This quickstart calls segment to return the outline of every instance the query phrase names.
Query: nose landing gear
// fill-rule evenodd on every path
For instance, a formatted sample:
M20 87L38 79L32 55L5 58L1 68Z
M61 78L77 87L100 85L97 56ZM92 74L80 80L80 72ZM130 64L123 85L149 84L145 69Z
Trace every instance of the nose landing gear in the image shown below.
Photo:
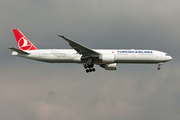
M162 68L159 66L163 65L163 63L159 63L157 69L160 70Z
M90 65L84 64L84 68L85 68L87 73L91 72L95 72L94 64L88 64Z

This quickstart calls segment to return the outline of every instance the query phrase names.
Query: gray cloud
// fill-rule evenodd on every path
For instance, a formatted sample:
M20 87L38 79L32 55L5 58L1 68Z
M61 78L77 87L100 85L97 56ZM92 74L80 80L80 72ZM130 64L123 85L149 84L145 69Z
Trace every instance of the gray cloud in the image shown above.
M128 120L133 119L151 119L155 118L164 119L177 119L179 116L178 112L170 112L173 111L179 111L178 102L179 98L178 96L179 90L179 72L172 69L164 69L158 73L155 71L149 70L146 68L141 68L141 71L127 69L123 69L124 65L121 65L123 68L115 72L110 72L99 70L93 75L85 74L82 68L74 66L58 66L49 64L41 63L35 66L32 62L30 65L11 65L12 67L5 70L1 70L1 74L3 75L0 86L2 98L0 104L3 108L1 117L8 119L16 118L17 119L39 119L37 120L46 119L111 119L124 119ZM10 76L6 73L11 73ZM131 67L137 67L132 65Z
M151 1L140 0L130 1L129 0L123 1L111 0L110 2L106 0L94 0L90 1L76 0L44 1L20 0L12 1L2 0L0 3L1 18L0 27L1 25L0 34L0 63L1 67L0 72L1 79L0 80L0 94L1 98L0 103L0 119L13 120L11 119L24 120L38 120L61 119L66 120L75 119L100 120L98 119L110 120L108 119L117 120L121 119L128 120L150 120L154 119L163 120L176 120L180 118L179 114L180 110L179 103L180 99L179 95L180 91L179 86L180 71L179 60L179 51L180 38L179 34L180 28L179 5L179 1L174 0L170 1L166 0L162 1L161 0ZM97 72L87 75L81 65L71 64L51 64L39 62L11 56L11 51L7 49L7 46L17 46L12 30L14 28L18 28L30 39L37 48L70 48L66 42L56 35L61 34L91 48L125 48L154 49L164 51L172 55L173 60L163 65L161 71L156 70L157 65L137 65L119 64L117 71L106 71L96 66Z

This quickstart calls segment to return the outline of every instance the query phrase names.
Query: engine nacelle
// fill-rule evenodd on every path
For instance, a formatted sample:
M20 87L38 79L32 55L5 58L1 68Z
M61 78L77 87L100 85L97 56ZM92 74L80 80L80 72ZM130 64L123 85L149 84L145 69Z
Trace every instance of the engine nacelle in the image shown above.
M112 63L110 64L105 64L99 65L106 70L117 70L117 63Z
M115 58L114 54L102 54L100 58L101 59L103 63L114 63L115 62Z

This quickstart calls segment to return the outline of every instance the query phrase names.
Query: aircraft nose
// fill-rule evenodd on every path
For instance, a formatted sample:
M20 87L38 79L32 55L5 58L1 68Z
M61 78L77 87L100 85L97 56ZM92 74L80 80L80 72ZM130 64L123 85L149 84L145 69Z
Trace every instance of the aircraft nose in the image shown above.
M173 57L169 56L170 58L168 59L172 60L172 58Z
M170 56L168 56L168 61L172 60L172 57Z

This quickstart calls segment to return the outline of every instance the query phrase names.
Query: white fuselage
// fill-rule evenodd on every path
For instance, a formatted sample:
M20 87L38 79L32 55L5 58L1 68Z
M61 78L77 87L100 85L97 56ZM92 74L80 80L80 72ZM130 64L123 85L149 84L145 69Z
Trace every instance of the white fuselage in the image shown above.
M101 57L99 57L95 60L91 62L94 64L115 63L145 63L149 64L154 63L161 63L166 62L172 59L173 58L166 53L160 51L152 50L142 50L128 49L130 50L124 49L110 49L107 50L103 49L92 49L95 51L102 54L103 57L103 55L110 56L110 57L111 60L107 61L103 61ZM18 52L13 51L12 55L13 55L30 59L46 62L55 63L84 63L81 58L82 56L74 50L72 49L40 49L42 50L37 50L25 51L31 54L27 55L25 55L17 53Z
M44 62L55 63L76 63L83 64L85 69L86 69L87 74L89 72L95 72L94 64L98 65L106 70L116 70L117 68L117 64L120 63L145 63L150 64L154 63L154 64L158 63L158 68L156 69L160 70L160 67L164 61L165 62L169 61L173 58L166 53L159 51L153 50L149 50L121 49L91 49L87 47L69 39L61 35L57 35L60 37L70 44L69 45L73 48L71 49L38 49L17 29L13 29L14 34L18 45L19 49L12 47L8 47L8 48L13 51L12 55L30 59Z

